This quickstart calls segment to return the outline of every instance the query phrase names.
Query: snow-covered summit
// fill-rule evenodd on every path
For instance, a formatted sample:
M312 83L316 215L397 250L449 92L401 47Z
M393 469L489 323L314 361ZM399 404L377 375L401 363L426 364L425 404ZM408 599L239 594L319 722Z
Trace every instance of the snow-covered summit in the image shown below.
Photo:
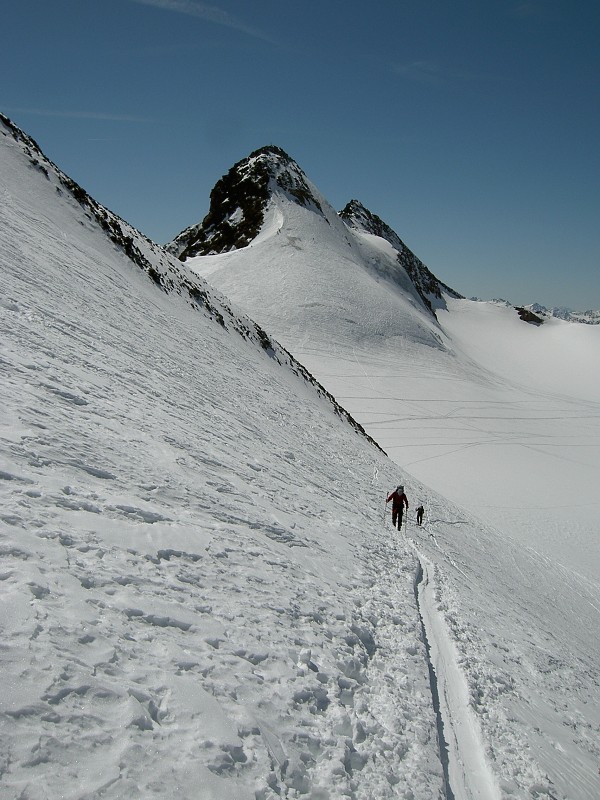
M268 223L268 205L287 203L302 207L330 226L337 235L338 242L343 246L349 241L347 227L350 231L350 246L358 247L351 234L367 234L386 241L392 248L387 257L371 248L364 256L365 266L417 296L429 312L435 314L434 308L443 303L442 291L454 297L461 296L436 278L430 271L410 250L390 227L356 200L352 200L338 215L293 159L281 148L271 145L254 152L236 164L217 183L211 193L209 212L202 222L187 228L165 247L182 260L192 257L227 253L246 247L255 240ZM306 236L331 239L331 232L324 230L314 218L306 230ZM394 269L394 260L401 269Z
M264 222L267 203L273 193L281 193L292 201L323 215L321 202L296 163L282 148L270 145L255 151L232 167L215 185L211 193L209 212L203 221L184 230L166 247L182 260L192 256L226 252L248 245L258 234Z

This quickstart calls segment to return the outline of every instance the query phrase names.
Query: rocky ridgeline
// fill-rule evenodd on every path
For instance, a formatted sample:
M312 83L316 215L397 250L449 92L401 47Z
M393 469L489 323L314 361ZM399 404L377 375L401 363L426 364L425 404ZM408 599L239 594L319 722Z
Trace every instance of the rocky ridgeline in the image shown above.
M349 227L375 235L387 241L397 252L397 261L406 271L427 308L434 313L431 297L442 300L442 290L454 298L461 298L462 296L440 281L415 255L392 229L376 215L369 211L358 200L351 200L340 213L340 217L344 220Z

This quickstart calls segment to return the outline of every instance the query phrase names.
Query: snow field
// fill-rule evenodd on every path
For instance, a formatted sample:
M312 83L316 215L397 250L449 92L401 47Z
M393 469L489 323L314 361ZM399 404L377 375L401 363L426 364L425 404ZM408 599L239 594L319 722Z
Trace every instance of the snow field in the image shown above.
M345 229L275 195L272 201L282 225L273 236L268 224L252 246L236 252L190 260L190 266L237 301L302 361L396 461L413 509L422 501L426 508L426 529L414 529L419 551L435 565L439 615L457 652L458 672L446 676L450 697L460 697L461 673L468 687L470 710L495 790L503 797L538 797L594 800L600 792L598 773L599 692L597 675L600 603L597 494L600 436L598 417L600 390L594 366L600 328L555 322L537 329L519 320L515 311L501 304L446 299L437 310L437 323L405 289L387 242ZM474 786L464 764L473 766L470 746L456 746L452 793L485 793L488 788ZM450 500L441 501L421 484L434 488Z
M494 791L504 798L594 800L598 795L598 586L585 569L575 570L546 549L534 514L526 516L530 542L484 524L468 507L455 505L394 464L338 417L329 401L242 332L225 300L210 311L163 292L109 240L89 213L58 187L49 164L46 178L10 138L0 136L4 202L0 209L0 249L4 282L0 310L0 574L3 682L0 691L0 796L25 800L168 797L255 800L427 799L444 796L444 776L425 640L437 639L437 684L445 686L447 727L459 731L448 769L451 795L460 800ZM482 429L464 410L475 389L477 403L524 399L522 391L457 346L404 297L399 307L382 294L383 277L377 278L377 313L370 312L364 279L358 312L336 268L359 264L366 251L331 218L326 240L299 215L295 230L287 230L283 205L270 238L238 255L259 252L248 297L268 297L258 278L286 286L267 303L283 319L289 314L281 298L304 303L290 316L290 349L318 353L310 368L328 363L328 389L350 387L362 412L383 410L420 432L431 428L440 451L475 449L479 440L455 442L453 436ZM407 540L383 518L384 497L401 480L411 501ZM455 460L442 473L483 496L496 486L496 473ZM169 280L186 269L141 239L135 242ZM426 613L416 604L415 583L427 571ZM388 377L391 354L402 386L379 383L377 371ZM324 275L302 274L307 251ZM427 507L423 529L412 523L419 500ZM329 294L325 269L334 267L339 291ZM369 346L389 334L394 348ZM344 258L334 253L342 231ZM589 532L578 516L582 542Z
M53 203L54 189L31 169L15 187L0 225L6 291L0 310L3 417L0 427L0 535L3 645L1 791L6 798L144 798L153 797L203 798L354 797L436 796L441 779L424 653L412 589L416 565L410 551L390 548L389 532L381 527L381 497L397 471L378 450L337 417L328 401L264 352L157 289L110 244L71 202Z

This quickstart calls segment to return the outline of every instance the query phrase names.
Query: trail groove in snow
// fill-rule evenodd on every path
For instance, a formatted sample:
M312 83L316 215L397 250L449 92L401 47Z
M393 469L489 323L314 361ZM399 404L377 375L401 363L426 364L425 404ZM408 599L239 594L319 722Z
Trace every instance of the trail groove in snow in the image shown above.
M448 745L444 731L444 724L440 706L438 683L431 657L431 650L423 617L421 610L419 594L423 579L423 568L419 560L415 584L415 595L418 612L421 618L423 640L426 651L429 671L433 710L436 716L438 745L440 760L443 771L443 784L445 800L455 800L449 780L449 762Z
M419 560L421 573L416 585L417 599L432 668L432 691L435 707L439 702L439 714L441 718L439 747L442 764L444 768L446 796L447 800L500 800L501 795L495 778L487 762L480 730L469 707L468 686L457 660L454 646L437 607L434 565L412 545Z

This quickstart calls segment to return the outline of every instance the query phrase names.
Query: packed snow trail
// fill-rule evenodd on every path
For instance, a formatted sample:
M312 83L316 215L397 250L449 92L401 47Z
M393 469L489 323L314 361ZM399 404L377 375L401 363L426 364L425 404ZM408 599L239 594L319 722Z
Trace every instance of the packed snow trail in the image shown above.
M419 570L416 585L417 602L422 621L435 682L432 693L436 696L442 721L443 739L440 743L440 751L447 749L447 780L446 795L449 800L500 800L501 796L496 779L490 768L485 754L481 731L469 707L469 692L465 677L458 664L456 651L445 624L438 611L439 601L435 579L435 565L420 553L413 541L412 546L419 560ZM441 752L441 758L445 762L445 755Z

